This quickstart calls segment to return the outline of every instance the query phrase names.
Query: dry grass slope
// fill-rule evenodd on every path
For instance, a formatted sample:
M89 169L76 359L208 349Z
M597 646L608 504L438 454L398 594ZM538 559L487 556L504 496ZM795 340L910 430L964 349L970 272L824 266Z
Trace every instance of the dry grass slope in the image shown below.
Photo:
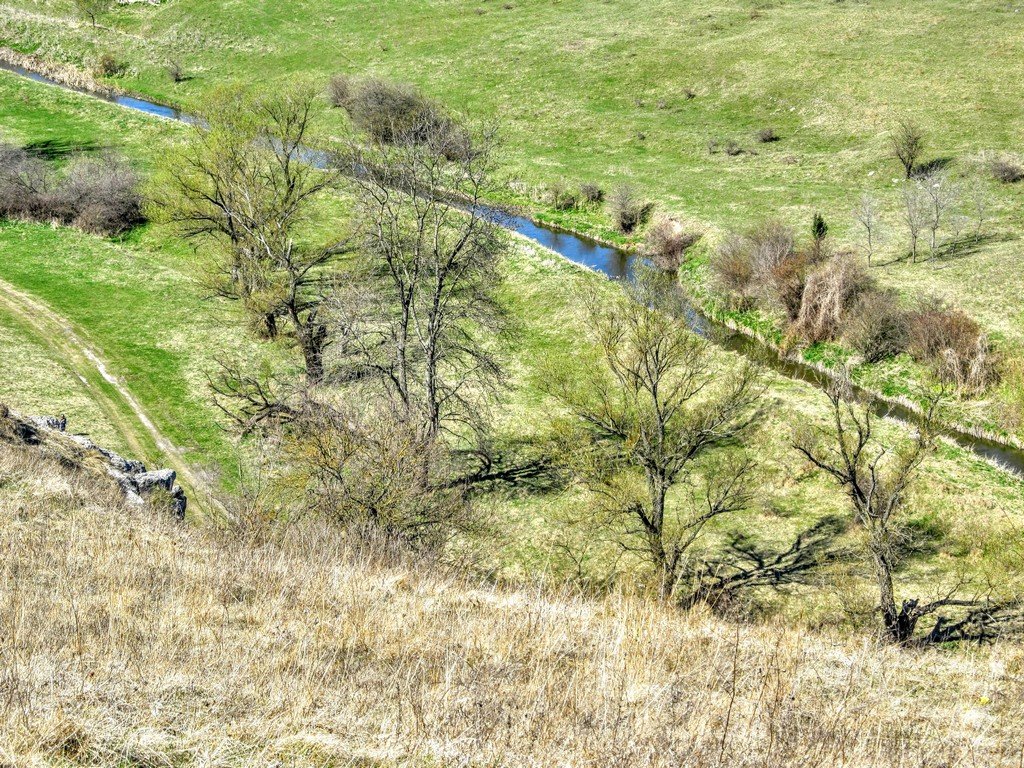
M911 653L769 625L734 626L703 613L686 614L616 595L597 602L537 588L511 591L438 573L383 547L352 548L338 530L310 521L279 532L256 526L239 532L192 527L123 507L112 489L28 450L0 446L0 762L6 765L237 766L267 765L708 766L861 766L1018 765L1024 733L1024 651L1014 646L952 652Z

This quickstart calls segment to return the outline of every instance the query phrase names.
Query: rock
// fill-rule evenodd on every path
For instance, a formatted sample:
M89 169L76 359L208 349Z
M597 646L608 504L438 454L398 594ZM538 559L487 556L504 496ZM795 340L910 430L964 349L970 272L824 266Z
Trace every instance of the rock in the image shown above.
M86 436L66 433L67 419L63 414L59 417L43 416L23 417L8 410L4 417L9 423L9 434L26 445L42 445L46 443L66 460L84 467L92 466L88 463L81 462L77 452L69 449L68 441L85 452L102 458L106 465L106 472L117 484L128 503L134 506L145 506L152 495L161 491L169 495L170 506L177 519L184 519L188 501L183 489L176 483L177 473L171 469L160 469L148 471L142 462L126 458L95 443Z
M176 472L170 469L162 469L148 472L143 472L134 476L134 479L141 492L143 493L159 488L171 492L175 486Z

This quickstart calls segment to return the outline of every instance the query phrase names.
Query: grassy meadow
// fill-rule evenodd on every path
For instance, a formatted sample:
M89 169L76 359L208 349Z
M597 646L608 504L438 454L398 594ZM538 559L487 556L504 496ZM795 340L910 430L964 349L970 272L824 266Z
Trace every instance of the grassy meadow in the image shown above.
M162 432L178 446L193 467L227 488L234 487L238 468L235 441L211 403L205 377L225 350L283 367L294 365L293 352L250 340L232 304L207 298L200 284L202 258L164 226L153 223L115 240L27 222L0 225L0 278L43 301L72 324L127 385ZM588 285L615 292L615 285L544 250L516 240L506 266L501 297L515 323L515 334L505 356L509 390L493 411L498 441L544 443L560 410L541 389L550 366L568 365L589 348L576 290ZM930 461L916 498L908 569L926 579L954 579L963 567L976 574L1004 572L1018 552L999 546L1015 528L1013 511L1024 503L1024 487L1016 479L951 444ZM823 516L842 511L843 498L825 478L809 471L791 448L791 424L825 417L824 398L811 386L769 374L769 409L752 447L762 464L763 501L754 510L710 528L704 545L709 548L738 527L770 546L782 544ZM577 488L494 490L477 501L494 523L495 545L487 555L495 572L514 579L546 572L558 576L577 568L574 557L587 561L586 574L633 582L632 566L612 545L592 542L573 524L588 504ZM0 135L14 142L88 143L119 148L144 169L152 168L157 152L187 128L74 94L0 73L0 99L17 108L0 119ZM1 379L0 399L25 412L67 412L73 427L126 444L116 425L75 381L57 353L15 317L0 315L5 341L19 363ZM869 611L870 582L857 565L848 566L851 593L824 600L772 596L766 610L788 610L814 621L862 623ZM347 207L343 199L326 216L342 216ZM721 352L721 364L732 365L736 356Z
M805 233L813 212L823 212L839 245L858 249L862 242L852 212L861 193L872 192L881 201L883 225L875 275L909 300L926 295L943 296L979 320L1004 360L1004 384L951 414L957 421L1003 435L1024 438L1024 343L1018 234L1024 226L1024 185L999 184L988 176L987 162L998 155L1023 151L1024 125L1016 84L1024 73L1024 18L1011 3L944 0L923 5L888 0L835 4L798 0L787 2L626 2L455 0L208 3L197 0L116 6L93 28L64 0L6 0L0 26L0 44L90 71L101 55L110 53L125 69L107 83L185 108L197 106L219 85L233 80L282 87L297 79L325 81L333 72L414 82L430 95L473 117L497 120L502 129L508 201L523 204L539 218L620 242L601 206L555 211L546 192L555 185L594 182L606 188L627 180L664 212L702 227L712 248L726 233L775 216ZM903 260L907 238L900 220L899 167L890 157L888 130L899 116L910 116L928 132L925 159L945 162L986 200L985 238L967 252L916 265ZM857 380L891 396L907 395L906 380L920 378L921 371L900 360L891 366L861 366ZM707 273L700 265L686 273L698 295L706 288ZM327 115L339 136L346 129L340 109ZM762 144L755 136L764 128L774 129L780 140ZM166 70L172 61L181 67L186 79L173 83ZM832 353L810 350L807 359L827 362ZM741 318L742 323L760 328L765 318ZM722 151L732 141L739 154Z

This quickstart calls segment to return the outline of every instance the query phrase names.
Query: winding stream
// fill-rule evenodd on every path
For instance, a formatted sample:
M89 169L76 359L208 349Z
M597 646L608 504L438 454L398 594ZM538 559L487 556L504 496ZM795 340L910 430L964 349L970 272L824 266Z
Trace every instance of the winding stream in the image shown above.
M636 257L629 253L573 233L565 232L522 216L513 215L493 209L494 218L508 229L574 262L599 272L613 279L621 279L628 274L631 261ZM693 330L729 350L761 362L782 375L824 388L831 380L826 373L810 365L781 355L775 350L746 335L733 331L708 319L691 305L685 311L688 324ZM0 61L0 69L42 83L73 91L149 115L192 124L196 119L177 109L134 97L111 93L99 93L83 88L68 85L18 66ZM941 433L963 447L1018 475L1024 475L1024 450L973 435L950 426L942 426ZM912 422L916 416L909 407L881 399L866 390L858 389L858 396L869 402L877 415ZM325 162L315 156L313 162L319 164Z

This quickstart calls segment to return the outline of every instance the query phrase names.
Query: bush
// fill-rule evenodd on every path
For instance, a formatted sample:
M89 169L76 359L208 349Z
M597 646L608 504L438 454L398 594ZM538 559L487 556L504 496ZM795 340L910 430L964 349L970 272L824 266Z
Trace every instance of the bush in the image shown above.
M652 209L652 205L641 200L633 187L627 184L620 184L612 192L608 200L608 209L614 225L622 233L629 234L646 221Z
M371 79L356 83L336 78L331 83L331 99L337 98L356 126L378 144L397 144L407 142L429 146L438 154L451 159L467 157L472 150L469 132L438 105L427 98L411 85L393 83L378 79Z
M992 174L995 179L1003 183L1012 184L1024 180L1024 167L1011 158L1002 157L995 160L990 164L990 169Z
M0 216L53 222L76 226L86 231L108 235L121 233L142 221L138 177L123 161L111 156L95 159L80 159L72 163L63 177L58 177L44 161L22 150L0 146Z
M909 322L908 313L900 305L897 293L891 290L875 290L864 293L852 308L847 319L844 337L851 346L863 355L867 362L872 363L898 355L907 350L909 343Z
M646 233L645 244L645 250L646 254L660 270L667 272L674 272L679 269L685 258L686 251L702 238L703 233L693 230L686 230L681 223L668 217L659 217L652 224Z
M142 200L139 191L139 180L134 172L124 161L110 155L101 159L82 159L72 166L55 196L57 208L63 215L63 223L70 223L85 231L99 234L112 235L126 231L142 221Z
M333 76L328 83L327 88L327 96L328 100L333 107L341 108L345 108L351 95L352 89L352 82L350 76L339 74Z
M801 304L795 325L797 332L810 342L828 341L838 338L844 329L845 322L850 311L857 302L874 287L874 281L860 261L848 254L840 254L823 263L808 275L803 291Z
M554 182L549 190L550 204L558 211L571 210L577 206L577 199L576 195L569 187L565 181L561 180Z
M717 291L727 294L739 308L747 308L754 301L750 291L755 273L753 253L746 238L733 234L718 248L710 261L710 266L713 282Z
M170 61L166 67L166 71L169 78L172 82L177 83L183 82L188 79L182 65L177 61Z
M909 316L909 350L916 359L931 364L941 381L954 386L960 391L981 392L998 379L994 357L990 350L987 338L976 321L962 311L951 308L940 299L932 297L922 300Z
M40 203L40 199L47 191L51 183L50 174L45 162L22 149L7 145L0 144L0 218L34 218Z
M603 202L605 197L604 192L598 184L590 183L583 183L580 188L580 194L583 200L591 204L597 204Z
M126 70L126 65L118 60L110 53L105 53L100 56L95 65L94 70L95 77L115 77L124 74Z
M760 143L771 143L779 141L780 138L774 129L769 127L770 128L764 128L758 131L756 135L756 140Z
M800 308L807 257L796 252L793 231L778 222L766 221L745 234L730 237L711 261L715 282L746 306L756 298L770 305L780 305L790 319L795 318Z

